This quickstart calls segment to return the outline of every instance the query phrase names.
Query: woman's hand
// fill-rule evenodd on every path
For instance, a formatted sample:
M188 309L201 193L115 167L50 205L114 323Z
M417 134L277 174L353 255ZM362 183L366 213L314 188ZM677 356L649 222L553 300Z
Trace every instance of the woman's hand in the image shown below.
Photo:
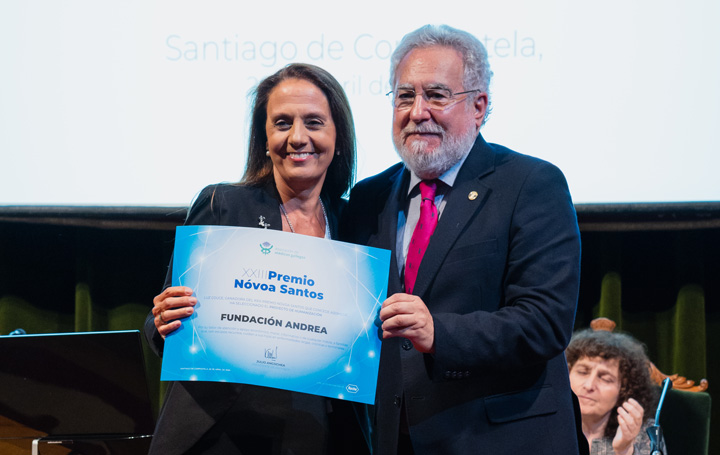
M633 443L641 430L643 421L644 409L635 399L631 398L622 404L618 409L618 428L615 436L612 442L612 445L616 455L629 455L633 454Z
M193 292L192 288L181 286L176 286L167 288L153 299L154 307L152 311L155 325L163 339L170 333L177 329L182 325L180 319L189 316L194 313L194 306L197 302L196 298L192 296Z

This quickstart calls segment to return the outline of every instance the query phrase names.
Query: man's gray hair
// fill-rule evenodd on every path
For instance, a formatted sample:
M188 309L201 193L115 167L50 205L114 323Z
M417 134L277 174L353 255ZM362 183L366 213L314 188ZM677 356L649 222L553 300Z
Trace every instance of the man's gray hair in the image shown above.
M480 40L470 33L445 25L426 25L405 35L391 56L390 86L394 88L397 68L406 55L416 48L424 48L434 46L446 46L454 49L461 54L464 64L464 73L463 78L464 90L471 90L480 89L488 94L488 106L486 117L490 110L490 101L489 86L493 74L488 61L488 55L485 47Z

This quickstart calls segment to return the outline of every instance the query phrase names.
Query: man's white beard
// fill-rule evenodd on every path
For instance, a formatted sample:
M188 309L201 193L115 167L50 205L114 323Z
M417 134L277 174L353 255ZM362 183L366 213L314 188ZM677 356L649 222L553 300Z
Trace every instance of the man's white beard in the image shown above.
M470 127L465 135L453 136L447 135L446 131L437 124L420 124L406 127L399 135L394 135L393 139L397 153L409 169L422 179L432 179L437 178L461 160L465 154L469 151L477 137L477 133ZM404 143L403 137L412 132L438 133L441 137L441 143L433 152L426 152L427 143L423 141L412 141L409 146Z

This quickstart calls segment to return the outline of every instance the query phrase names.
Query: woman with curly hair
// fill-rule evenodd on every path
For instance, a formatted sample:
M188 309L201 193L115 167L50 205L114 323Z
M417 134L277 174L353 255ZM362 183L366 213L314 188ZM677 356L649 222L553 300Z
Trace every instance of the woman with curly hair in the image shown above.
M590 455L649 455L651 450L650 442L646 429L655 423L651 417L657 403L658 388L650 379L649 361L643 345L631 336L607 331L583 330L574 334L566 351L572 391L578 396L582 418L582 430L590 445ZM663 453L667 453L663 446Z

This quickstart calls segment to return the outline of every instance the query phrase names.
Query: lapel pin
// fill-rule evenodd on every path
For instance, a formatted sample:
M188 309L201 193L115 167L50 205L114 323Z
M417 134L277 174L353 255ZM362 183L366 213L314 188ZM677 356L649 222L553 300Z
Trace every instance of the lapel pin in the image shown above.
M259 221L258 225L266 229L271 225L265 221L265 217L261 215L259 217Z
M471 191L468 195L468 199L472 201L476 199L478 197L478 193L475 191Z

